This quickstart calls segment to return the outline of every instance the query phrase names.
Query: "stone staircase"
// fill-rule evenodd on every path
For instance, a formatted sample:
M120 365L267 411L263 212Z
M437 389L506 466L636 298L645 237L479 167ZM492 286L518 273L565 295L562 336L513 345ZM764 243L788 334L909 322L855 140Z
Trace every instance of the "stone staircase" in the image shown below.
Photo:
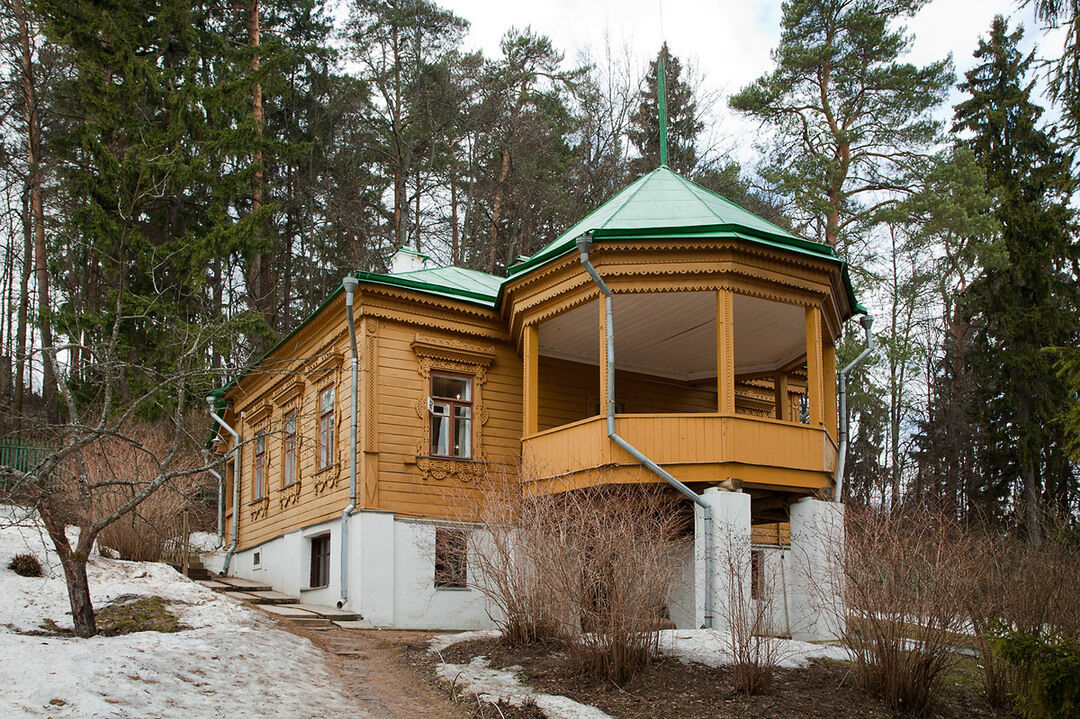
M198 580L201 585L257 606L263 611L278 619L311 629L326 630L335 627L350 629L373 628L357 613L332 607L299 602L298 598L274 591L272 587L247 579L232 577L215 577Z
M202 563L197 553L192 552L189 558L187 576L191 579L198 581L203 581L212 579L213 575ZM182 563L178 561L167 561L167 563L179 572L183 573Z

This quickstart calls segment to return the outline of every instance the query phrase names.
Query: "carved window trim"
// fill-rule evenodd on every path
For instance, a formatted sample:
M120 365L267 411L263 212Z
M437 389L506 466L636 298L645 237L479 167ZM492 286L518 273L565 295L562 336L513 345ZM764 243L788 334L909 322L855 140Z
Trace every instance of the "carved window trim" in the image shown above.
M411 346L418 362L418 372L423 379L421 394L416 403L420 440L417 445L416 464L423 478L441 480L450 478L465 482L473 480L483 472L486 466L486 450L483 438L483 428L489 417L485 404L484 391L488 370L495 360L495 351L491 347L458 341L417 335ZM433 372L443 372L472 378L472 450L470 458L435 457L430 455L431 439L431 426L428 407Z

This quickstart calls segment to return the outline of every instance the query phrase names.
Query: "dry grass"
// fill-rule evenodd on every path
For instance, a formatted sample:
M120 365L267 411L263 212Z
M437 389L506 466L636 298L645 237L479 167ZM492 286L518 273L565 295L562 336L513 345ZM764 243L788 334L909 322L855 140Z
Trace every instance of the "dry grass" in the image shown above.
M167 549L174 549L181 534L184 512L188 514L189 531L208 528L213 518L213 509L202 500L216 485L208 474L179 477L167 482L131 511L103 529L98 536L99 546L113 550L123 559L139 561L161 561ZM147 425L132 429L124 438L106 436L81 448L77 464L68 475L84 471L88 483L96 486L93 495L93 516L105 516L143 490L160 473L162 460L170 449L174 431L164 426ZM180 450L171 467L178 469L200 466L201 460L193 449ZM63 491L77 494L78 489L72 480L63 483ZM77 497L72 497L72 505L78 506Z
M23 553L13 556L7 567L21 576L30 578L43 576L43 570L40 562L35 555L28 553Z

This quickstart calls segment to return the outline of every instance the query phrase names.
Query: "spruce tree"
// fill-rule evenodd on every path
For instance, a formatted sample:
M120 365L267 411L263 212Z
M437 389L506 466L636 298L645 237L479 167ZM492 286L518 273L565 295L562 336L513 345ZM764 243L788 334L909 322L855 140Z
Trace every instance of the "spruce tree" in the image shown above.
M683 75L682 65L677 57L672 56L666 42L662 46L655 60L651 61L640 93L638 106L631 120L628 136L641 155L630 163L634 174L643 174L660 166L658 90L658 65L663 61L668 125L668 166L677 173L690 176L697 172L699 160L696 147L697 139L704 127L691 86Z
M1038 127L1043 110L1031 101L1033 81L1027 78L1033 56L1022 56L1018 46L1023 30L1008 31L1006 20L998 15L993 22L988 40L981 40L975 56L980 63L969 72L960 87L969 96L955 108L955 130L971 134L968 143L986 174L987 187L1000 199L995 213L1001 225L1000 260L985 265L961 299L965 321L971 325L972 344L964 360L980 395L972 406L972 421L986 432L979 472L990 496L1019 495L1016 507L1033 545L1041 543L1040 508L1044 503L1060 509L1073 509L1076 501L1076 467L1065 461L1061 427L1056 424L1070 398L1053 366L1054 356L1047 347L1076 346L1080 339L1080 306L1076 270L1080 255L1074 213L1068 203L1076 187L1070 153L1061 150L1052 133Z

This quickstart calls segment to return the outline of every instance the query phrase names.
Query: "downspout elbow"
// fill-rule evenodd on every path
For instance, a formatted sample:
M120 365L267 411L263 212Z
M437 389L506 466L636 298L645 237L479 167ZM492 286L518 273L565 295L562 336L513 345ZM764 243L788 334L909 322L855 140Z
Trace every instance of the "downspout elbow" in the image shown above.
M227 423L216 412L216 398L208 395L209 414L212 419L232 436L234 441L232 450L234 467L233 478L233 491L232 504L233 512L230 548L227 550L220 576L226 576L230 566L232 558L238 546L239 491L241 478L241 446L239 433Z
M866 346L860 354L850 363L838 372L837 380L838 388L839 419L838 434L838 455L837 464L834 476L834 502L842 502L842 497L846 456L849 444L849 426L847 414L847 375L865 360L873 352L875 345L874 336L872 332L873 318L870 314L864 314L860 321L864 329Z

